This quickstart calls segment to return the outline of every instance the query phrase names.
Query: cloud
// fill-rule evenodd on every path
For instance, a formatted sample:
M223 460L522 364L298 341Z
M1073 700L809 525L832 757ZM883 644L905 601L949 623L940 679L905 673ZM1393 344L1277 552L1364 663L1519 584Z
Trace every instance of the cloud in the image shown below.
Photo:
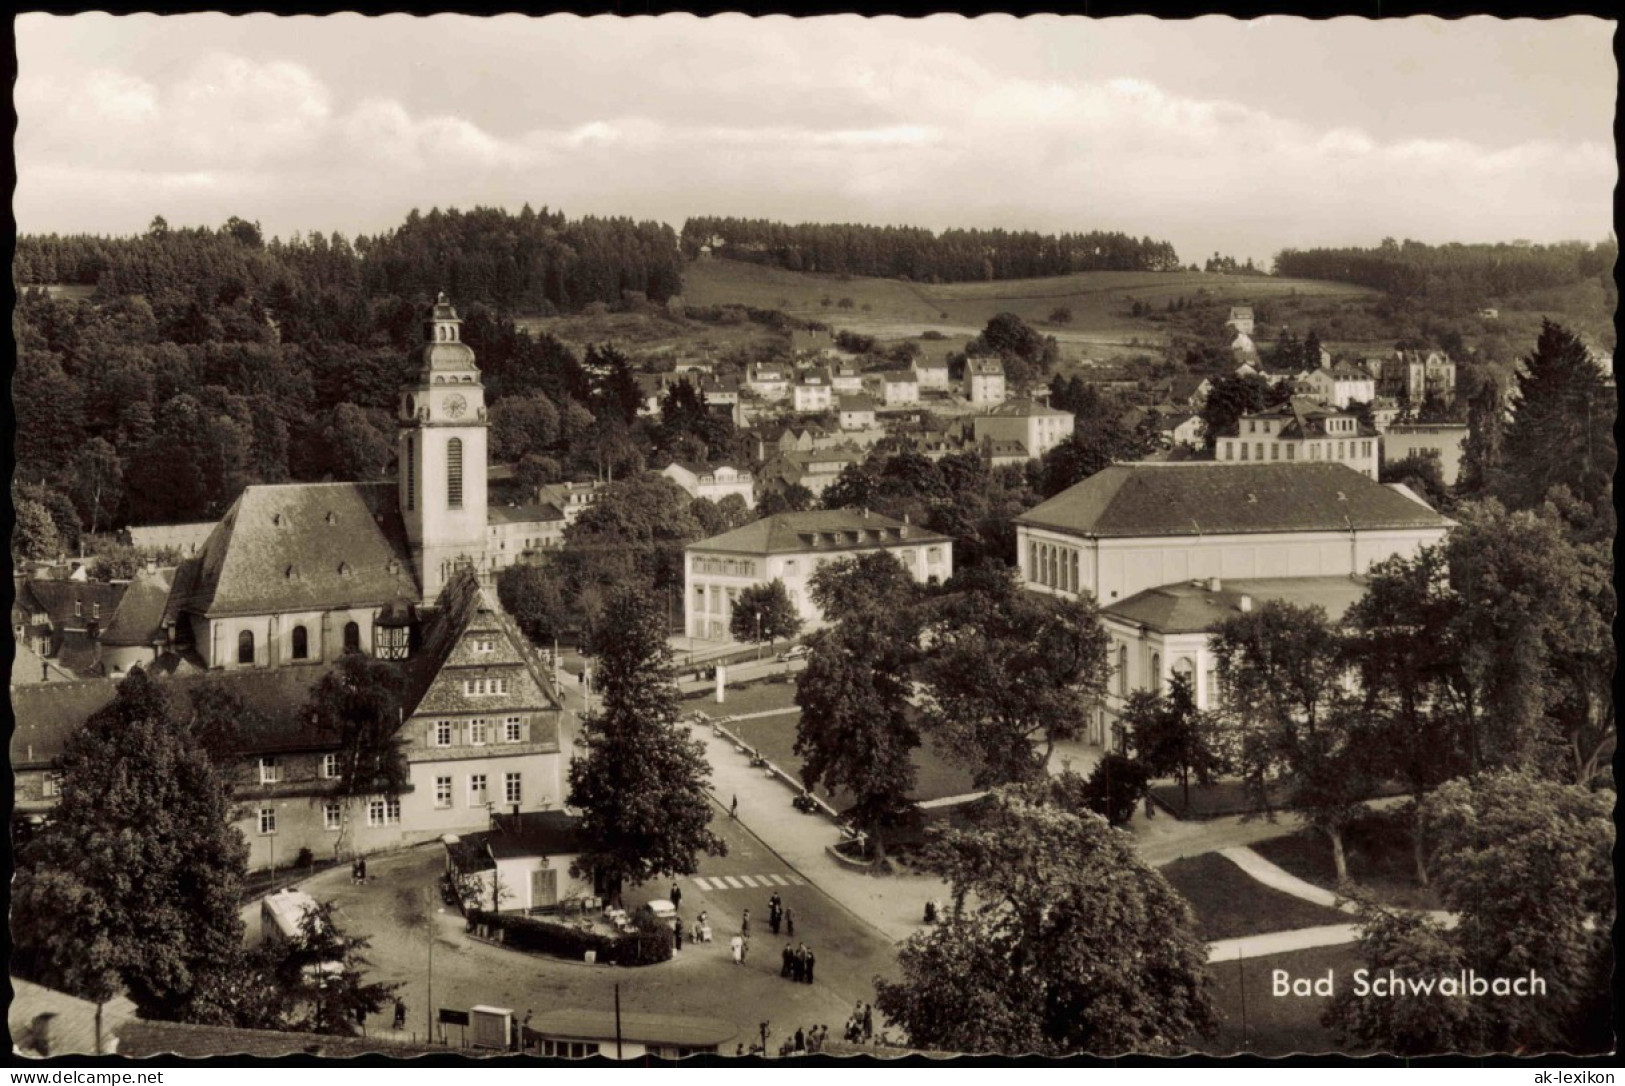
M1372 241L1387 234L1463 240L1516 236L1599 236L1608 227L1615 163L1603 143L1532 140L1498 148L1459 138L1383 139L1352 124L1313 125L1224 98L1178 94L1146 77L1065 78L1053 64L1032 76L1001 75L963 52L914 41L881 55L851 35L830 36L831 64L795 50L789 26L772 28L779 46L742 51L710 82L695 79L704 64L688 53L651 67L636 101L601 99L569 111L552 99L545 123L530 123L521 98L498 127L448 103L417 111L386 93L342 94L300 63L213 51L166 81L102 66L78 78L25 66L17 85L18 218L24 229L138 229L158 210L181 222L172 201L185 195L189 213L208 223L236 213L262 219L272 231L388 228L411 206L544 203L570 211L681 218L706 213L1062 230L1121 229L1175 240L1188 260L1220 246L1260 258L1283 246ZM105 216L108 222L64 222L64 217Z

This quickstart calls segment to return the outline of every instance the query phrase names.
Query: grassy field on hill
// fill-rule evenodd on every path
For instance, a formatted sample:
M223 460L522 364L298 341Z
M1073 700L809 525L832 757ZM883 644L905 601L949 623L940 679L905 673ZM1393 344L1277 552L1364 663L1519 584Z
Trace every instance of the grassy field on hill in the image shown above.
M738 304L781 309L799 318L825 320L838 327L887 337L915 335L932 328L948 333L979 330L998 312L1011 311L1065 343L1122 344L1136 337L1143 343L1161 341L1163 330L1129 313L1133 300L1159 308L1180 297L1193 300L1204 292L1220 305L1243 304L1295 296L1333 299L1371 297L1375 291L1347 284L1185 272L1093 272L1053 278L935 285L804 273L715 258L690 264L685 270L685 300L694 305ZM1048 317L1060 307L1071 309L1071 322L1049 325ZM850 299L851 307L841 307L841 299Z

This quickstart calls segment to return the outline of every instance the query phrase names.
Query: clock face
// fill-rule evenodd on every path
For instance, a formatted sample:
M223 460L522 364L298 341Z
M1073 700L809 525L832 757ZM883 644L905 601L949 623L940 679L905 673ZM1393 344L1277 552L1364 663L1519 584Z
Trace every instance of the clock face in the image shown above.
M459 418L467 411L467 403L463 396L456 393L444 400L444 407L448 416L452 418Z

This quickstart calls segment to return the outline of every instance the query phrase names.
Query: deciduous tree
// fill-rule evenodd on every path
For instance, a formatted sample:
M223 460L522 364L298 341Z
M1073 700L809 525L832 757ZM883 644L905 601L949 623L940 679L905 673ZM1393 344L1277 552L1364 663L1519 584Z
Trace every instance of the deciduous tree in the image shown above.
M1106 689L1109 644L1092 598L1068 600L1023 592L1013 570L989 575L980 589L944 599L926 623L930 648L918 672L926 690L925 714L927 729L972 772L978 787L1032 779L1044 774L1056 741L1075 737Z
M1170 677L1167 692L1137 691L1128 699L1122 718L1133 755L1153 776L1174 776L1181 785L1184 806L1188 811L1190 778L1194 775L1201 785L1208 785L1228 767L1227 746L1221 725L1215 715L1198 709L1190 674L1176 672Z
M582 855L571 868L577 875L592 874L615 893L624 882L694 873L701 854L726 855L726 843L709 829L712 813L706 789L710 773L700 742L689 737L679 721L679 700L663 616L658 605L634 587L616 589L590 633L588 648L595 661L595 685L601 696L601 707L582 721L588 755L570 762L568 805L581 810Z
M992 795L988 811L973 829L948 831L928 851L930 867L953 885L953 906L936 929L912 937L899 954L901 979L877 981L877 1006L916 1046L969 1053L1108 1056L1128 1052L1174 1053L1216 1027L1205 955L1190 907L1134 850L1131 839L1095 816L1073 814L1028 790L1000 789Z
M730 623L730 635L737 641L752 643L773 643L782 638L794 638L801 630L803 623L782 580L777 578L769 582L748 586L741 589L734 603Z
M122 987L145 1017L190 1021L214 971L229 967L242 944L240 895L248 848L233 825L229 785L197 742L174 699L136 667L120 685L115 701L95 714L69 740L55 767L60 776L58 804L50 821L20 854L12 917L17 969L34 980L94 1000L105 1000Z

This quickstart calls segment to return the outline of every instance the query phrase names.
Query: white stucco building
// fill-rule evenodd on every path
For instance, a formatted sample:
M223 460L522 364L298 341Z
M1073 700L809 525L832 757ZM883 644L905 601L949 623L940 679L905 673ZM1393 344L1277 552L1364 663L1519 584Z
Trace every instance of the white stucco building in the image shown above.
M815 571L828 563L878 550L890 552L918 582L945 581L953 575L952 539L863 509L776 514L685 548L684 624L689 636L713 640L728 640L733 606L741 589L781 579L798 614L811 626L822 622L822 614L808 593L808 582Z

